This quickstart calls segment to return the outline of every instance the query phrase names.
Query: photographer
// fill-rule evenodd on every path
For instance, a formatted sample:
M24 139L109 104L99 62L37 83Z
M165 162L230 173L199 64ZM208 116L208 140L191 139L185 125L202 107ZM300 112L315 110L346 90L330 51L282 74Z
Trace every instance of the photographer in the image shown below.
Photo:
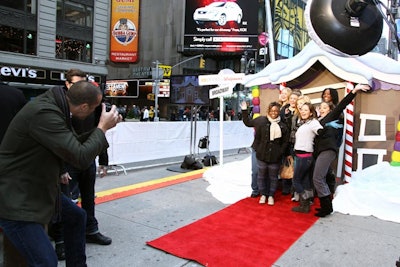
M80 196L81 202L81 207L87 212L86 233L86 242L95 243L102 245L108 245L112 242L111 238L102 235L99 231L97 219L95 217L95 191L96 169L96 163L94 159L87 169L79 169L67 163L65 165L64 175L68 177L61 186L62 192L76 203ZM87 136L96 126L99 122L102 111L102 107L100 104L95 110L84 119L80 119L73 116L71 119L72 127L78 136ZM53 226L53 235L55 243L55 249L59 260L63 260L65 257L64 239L62 221L57 221ZM85 81L87 76L86 73L78 69L71 69L67 71L65 84L62 88L66 92L70 89L72 85L80 81ZM98 155L99 159L99 165L98 172L100 177L107 175L108 157L107 150L104 151ZM98 83L90 82L98 88ZM106 107L106 111L110 111L111 107Z
M71 117L83 119L92 114L95 108L100 105L102 94L98 88L85 81L76 82L71 81L74 85L65 93L61 88L50 89L25 105L14 118L8 128L0 147L0 194L1 198L0 213L0 225L6 235L27 261L29 266L57 266L57 257L43 226L49 222L55 209L59 185L59 177L63 170L63 162L67 162L77 168L82 169L87 168L98 154L107 149L108 143L105 134L107 130L114 127L121 119L114 106L110 112L106 112L103 104L100 119L95 128L82 139L76 135L71 127ZM86 266L85 241L85 229L86 213L61 194L59 198L62 204L60 205L65 234L66 252L66 266Z

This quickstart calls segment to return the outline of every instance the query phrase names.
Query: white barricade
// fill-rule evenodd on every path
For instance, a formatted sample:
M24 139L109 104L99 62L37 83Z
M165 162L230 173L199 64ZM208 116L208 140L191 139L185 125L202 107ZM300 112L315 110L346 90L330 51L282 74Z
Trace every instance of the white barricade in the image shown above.
M110 146L108 149L109 161L109 165L119 165L136 162L181 156L190 154L191 148L190 140L191 134L191 123L187 121L183 122L124 122L120 123L113 129L108 131L106 136ZM223 127L223 150L238 149L251 146L254 138L254 132L253 128L246 127L242 121L225 121ZM210 124L209 151L219 151L219 121L211 121ZM196 140L193 140L196 149L193 153L197 153L197 147L200 138L207 135L207 121L198 121L196 127Z

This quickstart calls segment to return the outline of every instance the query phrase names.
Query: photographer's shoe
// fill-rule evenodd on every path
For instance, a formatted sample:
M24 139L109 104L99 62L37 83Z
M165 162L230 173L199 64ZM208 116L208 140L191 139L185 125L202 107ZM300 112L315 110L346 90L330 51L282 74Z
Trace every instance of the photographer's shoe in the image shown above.
M86 235L86 243L93 243L101 245L110 245L112 243L112 239L103 235L99 232L95 234Z

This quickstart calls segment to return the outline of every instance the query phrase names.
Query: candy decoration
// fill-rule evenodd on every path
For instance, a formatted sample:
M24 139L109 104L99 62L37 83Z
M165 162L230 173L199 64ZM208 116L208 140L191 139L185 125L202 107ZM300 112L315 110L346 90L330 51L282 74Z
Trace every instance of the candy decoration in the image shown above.
M253 106L253 113L260 113L260 106Z
M346 111L346 121L345 126L346 124L345 137L345 158L344 163L345 161L344 172L344 177L345 181L349 182L351 178L352 171L353 155L353 138L354 106L354 100L347 106ZM348 94L354 87L352 83L348 82L346 88L346 94Z
M260 101L259 97L254 97L252 100L253 107L254 106L259 106L260 105Z
M259 95L260 97L260 91L258 86L253 86L252 88L251 86L252 92L252 97L253 97L252 101L253 107L253 119L254 119L260 116L260 100Z
M390 165L393 166L400 166L400 120L397 124L397 127L396 140L394 144L394 151L392 152Z
M260 95L260 90L258 88L254 88L253 90L252 88L252 96L255 97L259 97Z

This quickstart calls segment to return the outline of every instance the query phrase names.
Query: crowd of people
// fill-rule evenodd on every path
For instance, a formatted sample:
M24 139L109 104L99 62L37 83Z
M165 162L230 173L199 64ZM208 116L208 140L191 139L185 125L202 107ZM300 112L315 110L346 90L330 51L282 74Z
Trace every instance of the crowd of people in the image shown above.
M201 106L200 108L189 106L182 106L184 105L174 108L172 108L168 119L170 121L190 121L191 119L200 121L204 121L208 119L211 121L219 121L220 114L219 107L213 109L207 106ZM119 106L118 109L123 118L123 120L128 119L133 119L136 121L155 121L155 106L143 106L143 108L135 104L130 107L126 106L128 105ZM240 114L236 114L235 109L228 109L223 112L224 121L235 120L241 120ZM158 110L158 116L161 114Z
M259 203L273 206L275 202L275 196L278 186L279 179L282 185L282 195L286 196L291 194L291 200L300 204L291 208L293 212L310 213L310 206L314 201L314 195L318 196L320 204L315 216L324 217L332 213L332 199L336 184L336 178L332 166L337 158L338 150L342 141L343 125L343 111L354 98L357 92L370 90L370 85L357 84L351 92L339 102L337 90L330 88L323 90L321 97L321 103L317 106L313 104L307 96L302 95L300 90L293 90L287 87L282 89L278 99L269 104L265 115L252 118L245 101L241 103L244 125L254 128L254 140L252 146L252 166L251 197L259 197ZM293 176L284 179L280 177L280 171L285 161L293 158Z

